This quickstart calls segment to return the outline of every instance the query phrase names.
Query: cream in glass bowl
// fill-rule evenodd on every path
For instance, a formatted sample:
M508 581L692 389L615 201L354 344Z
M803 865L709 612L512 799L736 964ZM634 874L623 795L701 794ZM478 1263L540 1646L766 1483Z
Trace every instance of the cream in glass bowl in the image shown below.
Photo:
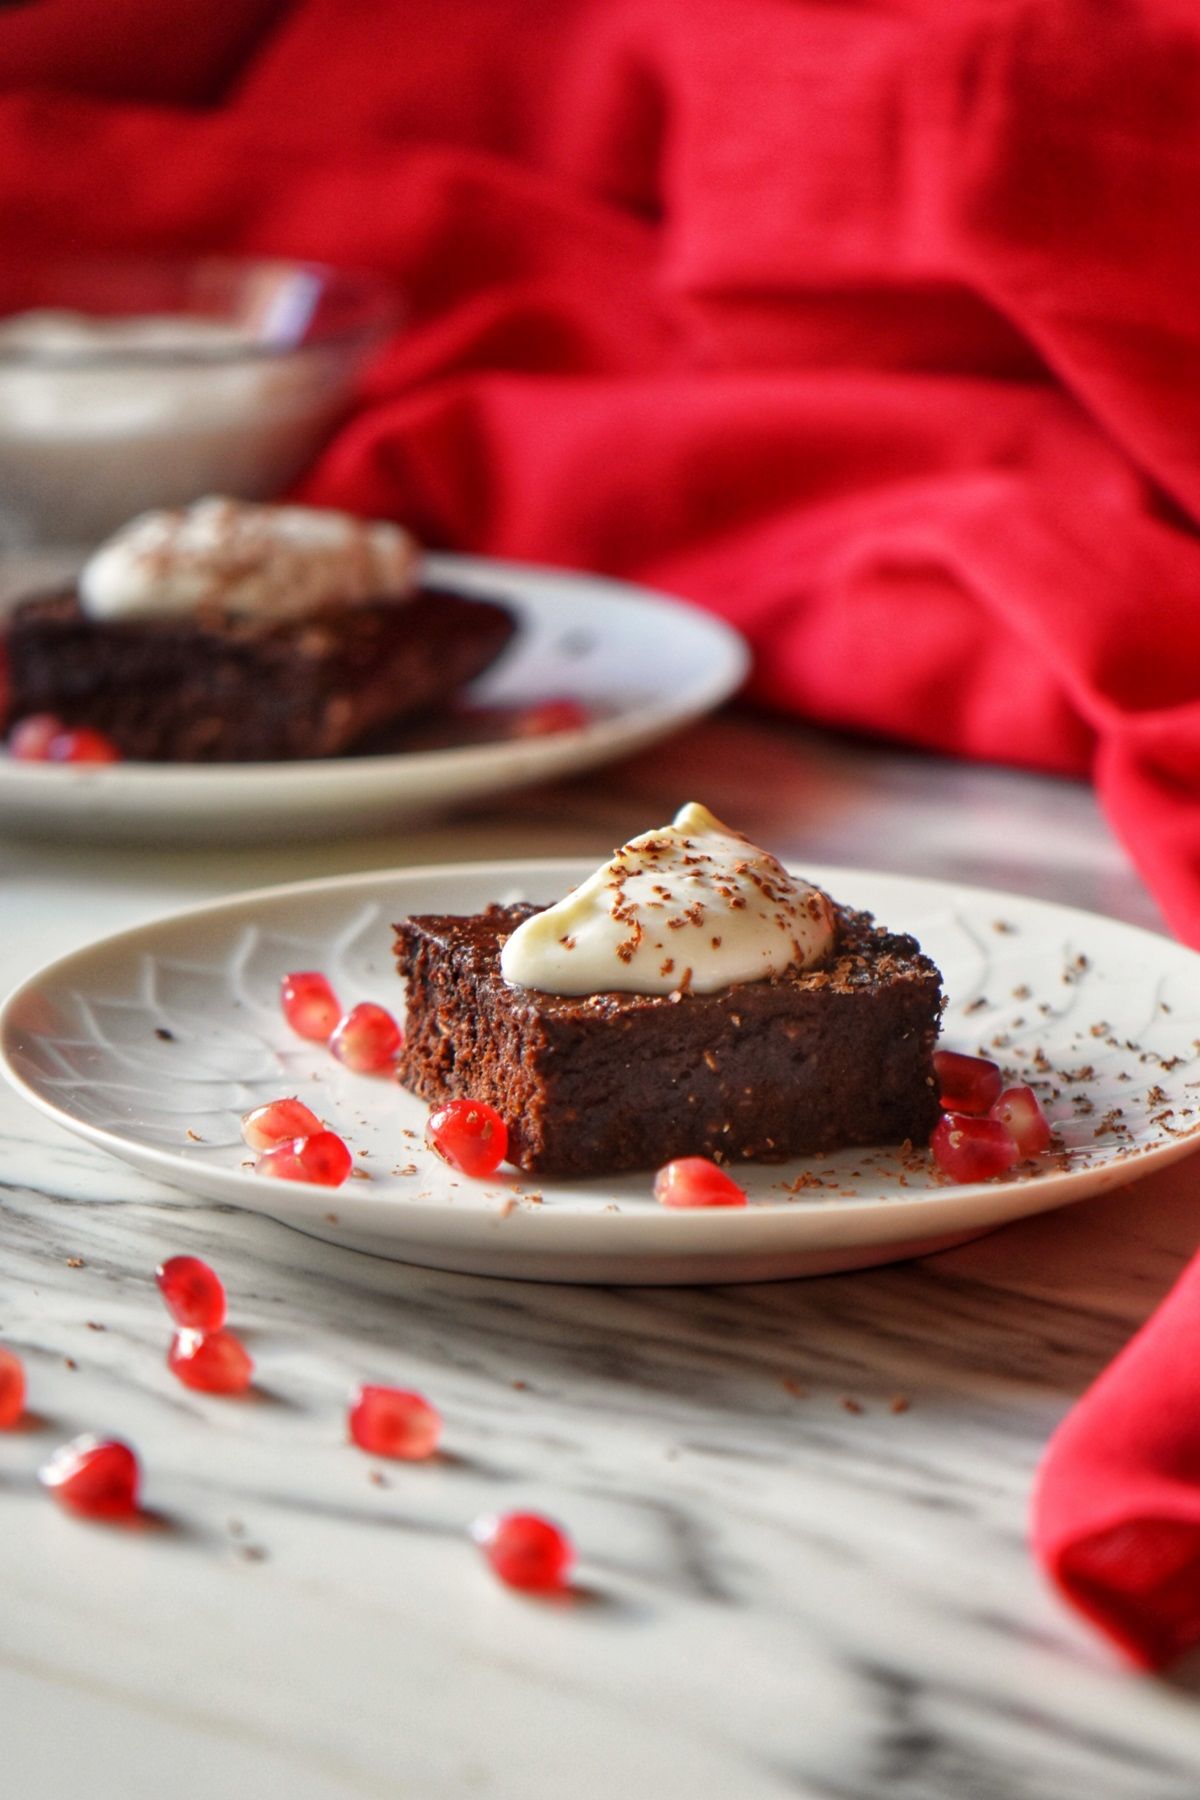
M362 364L398 321L392 288L376 276L303 263L211 257L180 259L73 257L11 271L0 277L0 552L90 544L146 508L184 504L209 491L258 500L279 494L309 463L347 405Z

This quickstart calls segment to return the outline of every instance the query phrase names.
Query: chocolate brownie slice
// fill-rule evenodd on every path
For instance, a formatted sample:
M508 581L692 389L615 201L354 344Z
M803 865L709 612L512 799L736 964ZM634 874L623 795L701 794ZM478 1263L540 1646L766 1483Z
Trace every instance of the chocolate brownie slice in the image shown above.
M89 619L73 592L32 598L16 606L4 632L10 724L34 713L53 713L69 726L87 726L104 732L126 758L156 761L230 762L325 757L348 751L379 728L422 715L453 695L495 660L516 631L513 615L497 603L424 588L406 600L381 599L321 606L299 617L255 620L208 608L189 616L108 622Z
M395 927L398 966L407 983L406 1039L398 1071L403 1084L428 1101L465 1096L492 1103L509 1124L509 1159L525 1171L554 1176L589 1176L657 1166L683 1154L765 1162L855 1145L926 1141L940 1111L931 1063L943 1004L939 972L913 939L878 928L867 914L836 907L836 949L824 967L731 986L710 994L557 996L506 984L499 969L499 952L508 935L538 908L493 906L475 916L414 916Z

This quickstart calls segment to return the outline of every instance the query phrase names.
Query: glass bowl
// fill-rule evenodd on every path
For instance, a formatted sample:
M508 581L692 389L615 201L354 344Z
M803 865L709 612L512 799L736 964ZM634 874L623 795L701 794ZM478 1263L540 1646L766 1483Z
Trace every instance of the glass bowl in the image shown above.
M187 259L73 257L0 271L0 551L93 543L148 507L182 504L208 493L267 499L279 493L305 468L346 408L363 362L399 323L395 291L378 276L305 263L207 256Z

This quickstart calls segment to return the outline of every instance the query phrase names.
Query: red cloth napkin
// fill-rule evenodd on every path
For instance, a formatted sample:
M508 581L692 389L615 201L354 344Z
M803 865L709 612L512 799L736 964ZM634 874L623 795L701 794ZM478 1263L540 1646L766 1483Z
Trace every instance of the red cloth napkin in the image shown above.
M73 246L225 247L375 265L405 286L409 324L376 370L363 404L303 484L309 499L407 519L431 541L650 578L725 614L755 647L754 695L809 717L958 753L1094 777L1104 807L1181 937L1200 946L1200 25L1193 0L907 0L871 7L806 0L218 0L186 14L145 0L41 0L0 11L0 224L9 275L43 251ZM1068 1593L1145 1661L1161 1659L1197 1636L1200 1502L1191 1376L1200 1275L1195 1273L1059 1432L1040 1486L1036 1544Z
M1053 1437L1040 1469L1033 1510L1034 1550L1068 1598L1113 1637L1136 1663L1152 1668L1164 1666L1200 1641L1200 1432L1196 1427L1196 1347L1200 1339L1200 1261L1194 1262L1152 1318L1084 1396Z

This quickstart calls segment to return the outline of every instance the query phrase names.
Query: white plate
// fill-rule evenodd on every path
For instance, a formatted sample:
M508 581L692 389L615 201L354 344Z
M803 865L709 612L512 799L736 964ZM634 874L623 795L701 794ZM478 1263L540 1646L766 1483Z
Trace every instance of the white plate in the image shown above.
M990 1047L1013 1072L1037 1085L1066 1149L1022 1177L966 1186L944 1185L931 1166L912 1174L893 1151L859 1151L744 1171L751 1204L746 1210L676 1212L656 1206L647 1174L564 1184L507 1175L479 1183L453 1174L422 1144L425 1107L388 1080L349 1074L324 1049L301 1043L280 1019L278 978L290 968L324 968L346 1005L370 996L399 1009L402 995L390 960L390 922L414 911L474 911L491 899L549 901L588 871L582 863L559 862L439 867L304 883L235 898L111 937L55 963L17 988L0 1015L3 1073L31 1102L76 1133L173 1185L220 1202L260 1211L322 1238L389 1257L465 1272L567 1281L681 1283L765 1279L854 1267L915 1254L1123 1183L1192 1149L1199 1120L1200 957L1165 939L1106 919L1032 900L907 878L817 867L807 871L844 902L869 907L888 925L913 931L942 967L950 1000L943 1041L960 1049ZM369 1179L352 1179L337 1192L253 1174L237 1131L241 1113L264 1100L296 1092L348 1139ZM787 1190L798 1174L818 1177L825 1185Z
M520 704L564 695L576 698L597 715L586 727L531 739L392 755L282 763L223 765L122 764L75 767L18 762L0 755L0 827L92 839L161 842L281 841L318 832L330 835L387 826L496 792L594 767L645 746L719 704L740 685L749 663L746 647L735 631L710 615L649 590L597 577L475 558L437 555L426 560L429 579L503 601L519 617L521 632L503 658L470 691L482 704Z

